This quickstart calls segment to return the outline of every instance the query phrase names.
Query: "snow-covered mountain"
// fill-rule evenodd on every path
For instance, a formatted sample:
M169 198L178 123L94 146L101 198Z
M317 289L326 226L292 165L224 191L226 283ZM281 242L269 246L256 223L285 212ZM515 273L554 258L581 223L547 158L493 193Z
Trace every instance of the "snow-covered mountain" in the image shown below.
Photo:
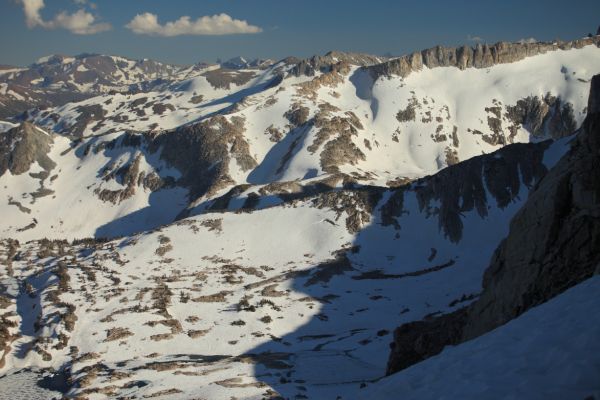
M322 399L387 398L414 386L425 397L439 388L420 383L430 367L443 382L457 379L452 373L469 373L469 352L482 351L472 362L480 366L488 345L499 348L530 329L559 326L552 313L565 311L574 300L583 302L572 318L574 331L581 329L583 343L591 343L593 323L583 320L581 311L598 305L590 272L597 240L594 202L600 186L593 177L599 105L600 36L568 42L499 44L472 48L436 48L393 59L337 51L303 60L291 58L267 65L211 66L164 70L161 83L130 92L98 90L98 95L54 107L34 109L0 126L0 374L0 396L11 397L23 369L58 371L69 397L109 398ZM398 339L441 326L447 321L471 334L448 336L442 328L419 342L422 363L377 382L389 371L388 359L407 357ZM571 390L559 382L561 396L596 394L599 389L590 379L598 360L590 358L591 370L574 366L569 375L587 384ZM542 284L509 291L512 277L524 282L537 276ZM554 363L585 354L580 346L548 360ZM517 260L527 266L540 264L537 274L508 268ZM531 364L514 362L503 386L515 381L515 371ZM503 311L486 315L485 302L492 298ZM502 322L521 316L498 330L489 321L502 315ZM485 398L487 387L456 395ZM521 294L536 299L520 308L514 305ZM457 344L457 349L430 359L447 344ZM458 358L464 368L448 372L446 365ZM485 380L497 373L493 366L478 371ZM541 352L540 347L518 345L517 351ZM558 343L572 331L556 331L553 339ZM586 221L586 236L578 236L579 221ZM543 249L546 259L530 249ZM566 257L555 257L558 247Z
M232 198L231 207L269 197L258 207L279 202L279 192L297 191L324 182L331 188L352 184L394 186L431 174L460 161L501 148L507 144L561 137L574 131L585 116L589 80L600 64L598 37L568 43L551 50L516 61L482 68L425 67L404 77L378 73L377 58L337 52L307 60L284 60L265 70L214 70L167 86L164 90L133 94L108 94L55 108L29 112L30 120L54 138L46 153L55 165L43 183L47 196L36 195L41 180L29 173L2 175L0 185L3 213L10 216L0 229L7 236L23 239L47 237L66 238L125 235L173 221L178 216L201 213L208 209L223 208L221 198ZM16 200L30 212L17 211Z
M115 92L142 91L161 86L166 82L183 79L200 73L210 66L205 64L190 66L179 66L161 63L151 60L135 60L114 56L82 54L74 57L53 55L42 58L27 68L0 66L0 118L10 117L34 107L44 107L61 105L73 101L77 101L104 93Z

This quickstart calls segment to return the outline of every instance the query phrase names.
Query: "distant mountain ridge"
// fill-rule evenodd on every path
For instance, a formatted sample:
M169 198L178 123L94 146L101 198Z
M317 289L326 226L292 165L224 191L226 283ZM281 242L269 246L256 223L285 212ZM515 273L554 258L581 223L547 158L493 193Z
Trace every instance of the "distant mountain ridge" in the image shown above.
M257 58L249 61L245 58L241 56L237 56L230 59L224 62L221 62L220 64L222 68L235 69L258 68L265 68L275 63L275 61L268 59L263 59Z
M122 57L97 54L81 54L76 56L52 55L41 58L27 68L7 66L0 67L0 118L13 117L22 112L35 107L59 106L72 101L78 101L103 93L114 91L148 91L161 87L166 83L178 81L198 75L208 68L220 65L201 63L191 66L181 66L159 62L147 59L133 60ZM482 68L501 63L509 63L549 51L570 49L598 43L598 36L571 41L561 42L510 43L500 42L493 45L482 44L472 47L447 48L440 46L403 56L394 58L331 51L324 56L315 56L303 60L292 57L286 58L283 62L296 64L293 74L313 75L315 70L327 69L337 61L367 67L376 80L379 75L394 75L407 76L410 72L419 70L424 66L431 68L439 66L455 66L462 69L471 67ZM269 59L254 59L249 61L240 56L221 62L220 68L236 70L257 68L266 69L276 62Z
M28 67L4 71L0 70L0 101L3 105L0 111L0 118L10 117L33 107L45 107L64 104L72 101L76 101L112 91L147 90L167 82L191 76L207 67L202 65L190 66L177 66L149 60L133 60L122 57L91 54L84 54L73 57L56 55L44 57Z

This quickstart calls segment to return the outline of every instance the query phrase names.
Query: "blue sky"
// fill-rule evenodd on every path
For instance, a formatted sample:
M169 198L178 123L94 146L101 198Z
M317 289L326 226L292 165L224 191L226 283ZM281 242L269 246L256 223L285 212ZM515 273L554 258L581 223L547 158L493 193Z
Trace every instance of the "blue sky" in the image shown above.
M72 55L85 52L121 55L132 58L149 58L180 64L226 59L234 56L282 58L289 55L303 57L335 50L398 55L440 44L447 45L476 44L474 38L490 43L502 40L515 41L526 37L540 40L571 39L584 36L589 32L595 33L600 23L600 1L584 0L471 1L329 0L56 0L0 0L0 64L27 65L42 56L55 53ZM184 16L190 16L189 23L169 28L164 25ZM25 19L24 2L37 9L37 14ZM213 19L197 21L200 17L227 14L228 21ZM155 25L150 25L148 18L150 14L156 16ZM131 22L139 14L138 21ZM217 35L205 33L228 33Z

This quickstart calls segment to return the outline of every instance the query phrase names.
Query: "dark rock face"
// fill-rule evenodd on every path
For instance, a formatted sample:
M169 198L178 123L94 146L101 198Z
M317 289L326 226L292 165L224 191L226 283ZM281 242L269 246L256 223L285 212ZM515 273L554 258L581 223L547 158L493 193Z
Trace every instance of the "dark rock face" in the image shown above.
M402 370L441 352L445 346L458 344L461 335L462 329L466 321L467 315L466 309L464 308L452 313L435 318L412 322L403 325L396 329L394 333L394 341L390 344L391 352L387 367L387 373L390 374Z
M203 75L212 86L216 89L230 89L231 85L243 85L249 81L257 75L253 72L247 71L242 71L223 69L218 69L216 70L212 70L205 73Z
M547 171L542 161L544 152L551 142L547 142L509 145L491 154L478 156L442 170L436 174L416 180L412 185L395 189L394 193L382 208L383 224L399 227L396 218L402 216L405 190L415 191L422 212L430 212L438 217L440 228L451 241L458 242L462 236L463 226L461 214L475 209L481 217L486 216L488 205L495 199L497 207L504 208L514 201L523 185L531 186L540 181ZM430 207L431 202L439 202L439 207L435 208ZM488 198L485 187L493 198Z
M384 76L398 75L402 77L408 76L411 72L420 70L424 66L429 68L454 66L461 69L470 68L487 68L497 64L512 63L533 56L556 50L566 50L576 48L581 48L587 45L593 45L600 46L600 36L592 37L565 42L548 43L544 42L528 43L514 43L500 42L490 46L479 44L473 48L466 46L458 48L447 48L440 46L407 55L379 64L365 67L371 74L374 79Z
M167 132L158 136L152 143L150 147L151 151L157 151L162 148L161 159L165 160L168 164L178 169L183 174L177 183L190 189L190 197L194 199L208 193L213 193L235 183L229 174L229 162L233 157L243 171L248 171L257 165L256 160L250 155L249 146L244 137L244 120L239 117L234 117L230 120L223 116L216 116L200 123L183 127L171 132Z
M53 140L51 136L41 131L32 124L25 122L19 126L11 129L4 133L0 134L0 177L8 170L15 175L23 174L28 171L33 163L37 162L47 173L57 165L48 156Z
M298 105L297 107L287 111L284 115L292 125L294 127L298 127L306 123L308 119L310 111L307 107L302 106Z
M420 106L419 102L414 95L409 101L409 103L406 108L398 111L396 118L399 122L404 122L415 121L416 115L415 109Z
M600 265L600 175L597 170L600 158L600 75L592 79L587 117L578 136L571 145L571 149L539 183L523 207L515 216L511 222L509 235L498 247L483 278L483 291L478 300L466 308L430 321L422 321L405 325L396 330L387 373L391 374L438 353L447 345L453 345L477 337L506 323L529 309L550 299L593 275Z

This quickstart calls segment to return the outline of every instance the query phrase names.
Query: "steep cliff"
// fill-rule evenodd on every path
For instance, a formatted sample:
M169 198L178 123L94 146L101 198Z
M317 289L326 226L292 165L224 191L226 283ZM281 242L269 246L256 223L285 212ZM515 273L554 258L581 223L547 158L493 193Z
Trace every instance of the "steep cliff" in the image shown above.
M586 119L570 150L540 182L523 207L511 222L509 235L498 247L483 278L483 290L477 301L465 308L441 317L406 324L395 331L387 373L391 374L441 352L445 346L458 344L479 336L504 324L533 307L545 302L594 274L600 262L600 176L596 167L600 161L600 76L596 75L592 80Z

